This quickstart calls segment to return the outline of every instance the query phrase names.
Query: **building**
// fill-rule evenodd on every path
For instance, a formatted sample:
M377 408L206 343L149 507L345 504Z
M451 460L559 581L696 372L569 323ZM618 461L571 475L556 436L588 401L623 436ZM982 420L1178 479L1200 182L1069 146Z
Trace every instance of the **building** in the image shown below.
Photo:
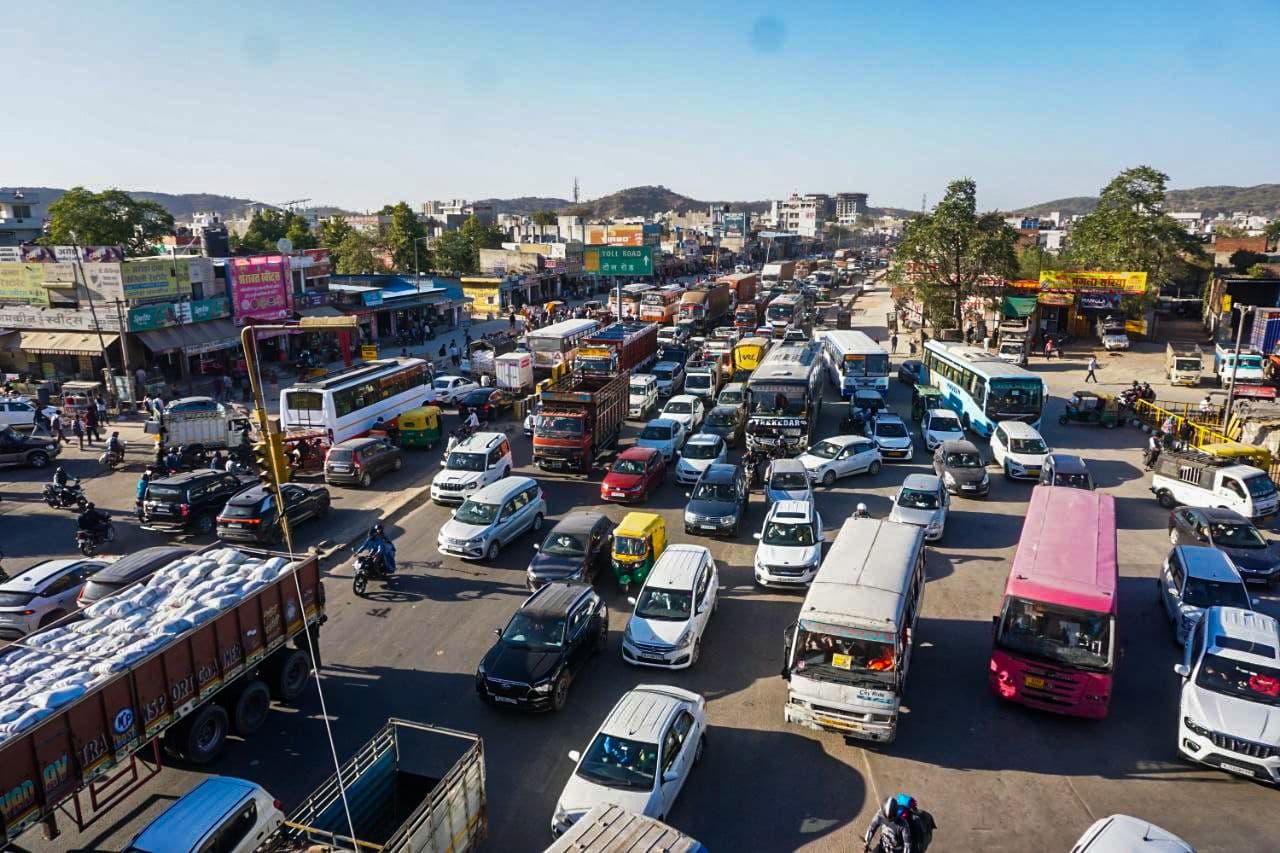
M852 192L837 193L835 200L835 214L842 223L855 219L859 216L867 214L868 210L868 194Z
M445 224L447 230L452 230L448 227L451 222L456 221L460 224L473 215L484 224L494 224L497 218L494 206L490 203L478 202L468 202L463 199L449 199L424 202L421 207L423 216L435 219Z
M0 246L16 246L33 241L42 236L48 216L48 206L39 193L0 189Z
M821 236L823 223L835 215L835 204L832 198L825 194L811 194L801 195L793 193L786 201L772 203L771 215L774 227L782 231L793 232L805 237L816 238Z

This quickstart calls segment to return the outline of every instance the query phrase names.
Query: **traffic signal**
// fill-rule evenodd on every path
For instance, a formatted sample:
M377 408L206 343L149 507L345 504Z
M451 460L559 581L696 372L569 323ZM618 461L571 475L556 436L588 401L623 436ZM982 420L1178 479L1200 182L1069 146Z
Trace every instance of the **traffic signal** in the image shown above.
M284 447L283 438L279 433L273 432L270 437L271 449L271 454L275 464L275 468L280 483L290 482L291 477L291 470L288 457Z
M275 479L272 466L272 444L268 441L258 441L253 444L253 458L260 482L269 489L274 487Z

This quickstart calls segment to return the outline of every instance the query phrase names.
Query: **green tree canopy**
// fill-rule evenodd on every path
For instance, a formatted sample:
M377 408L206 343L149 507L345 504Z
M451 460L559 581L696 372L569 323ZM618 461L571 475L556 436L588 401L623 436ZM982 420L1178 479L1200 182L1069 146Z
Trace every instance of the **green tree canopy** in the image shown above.
M477 251L482 248L491 249L500 248L502 243L506 238L506 233L495 225L487 225L473 215L466 220L460 228L460 232L470 240Z
M541 210L532 214L531 221L536 225L543 227L557 224L557 215L554 211L548 210Z
M341 275L356 275L386 272L385 266L374 253L376 246L371 238L355 230L350 230L338 245L330 247L334 272Z
M306 218L292 212L286 212L285 219L287 224L285 235L291 242L295 251L316 248L318 244L316 237L312 231Z
M331 249L337 248L349 234L353 233L354 229L342 215L334 215L321 223L318 229L318 235L320 244Z
M472 274L478 269L478 252L474 251L471 241L459 230L446 232L434 241L432 247L433 252L434 268L440 271L453 274Z
M286 235L287 227L284 216L279 210L272 208L264 208L254 212L239 241L241 247L257 252L276 252L276 242Z
M49 205L50 231L42 241L47 245L121 245L130 256L154 254L153 245L160 237L174 232L173 216L158 203L151 201L137 201L121 190L111 189L95 194L83 187L73 187Z
M1267 239L1271 248L1274 249L1280 246L1280 218L1277 218L1268 224L1264 230L1264 235Z
M1250 266L1245 272L1249 278L1258 279L1269 279L1278 277L1274 271L1263 263L1259 262Z
M415 261L422 267L429 267L430 263L429 252L424 242L417 244L417 254L415 258L415 241L419 241L426 237L425 228L412 208L406 202L402 201L390 208L391 222L387 225L383 237L383 245L391 255L393 270L400 272L415 272Z
M988 277L1007 278L1017 270L1016 232L1006 224L997 212L979 214L976 209L976 182L966 178L951 182L942 200L932 212L918 216L906 224L902 240L895 254L895 264L890 276L893 283L906 289L922 302L927 316L937 321L949 316L959 327L964 297L978 292L979 283Z

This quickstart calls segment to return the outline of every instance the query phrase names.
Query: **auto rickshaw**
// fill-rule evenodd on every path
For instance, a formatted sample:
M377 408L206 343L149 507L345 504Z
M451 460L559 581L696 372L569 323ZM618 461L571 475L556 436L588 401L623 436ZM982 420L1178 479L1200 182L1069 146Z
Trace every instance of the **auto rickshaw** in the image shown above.
M1065 425L1071 422L1096 424L1108 428L1114 428L1119 422L1119 409L1114 396L1086 391L1076 391L1068 401L1064 412L1059 418L1059 423Z
M1272 455L1267 449L1258 446L1235 442L1204 444L1197 449L1202 452L1216 457L1235 461L1241 464L1251 465L1267 472L1272 464Z
M644 512L629 512L615 529L613 535L612 568L620 586L627 591L633 583L642 584L658 558L666 547L667 541L664 519L659 514Z
M402 447L412 447L435 448L442 439L441 410L438 406L422 406L405 411L398 417L400 443Z
M941 391L934 386L917 384L912 387L912 408L911 413L913 420L918 422L922 420L926 411L938 408L945 408L946 404Z

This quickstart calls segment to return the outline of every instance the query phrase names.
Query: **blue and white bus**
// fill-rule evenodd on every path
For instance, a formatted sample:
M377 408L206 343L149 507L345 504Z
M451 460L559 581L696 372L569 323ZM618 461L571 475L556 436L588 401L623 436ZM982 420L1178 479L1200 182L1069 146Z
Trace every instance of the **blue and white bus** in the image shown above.
M928 373L929 383L940 390L949 407L959 414L965 427L984 437L989 437L998 421L1015 420L1029 423L1039 429L1047 389L1041 377L1019 366L1005 362L982 349L951 343L930 340L925 343L923 360Z
M859 388L872 388L884 394L888 394L890 358L886 349L863 332L854 330L826 330L817 336L822 345L823 361L832 385L839 390L842 398L847 399Z

